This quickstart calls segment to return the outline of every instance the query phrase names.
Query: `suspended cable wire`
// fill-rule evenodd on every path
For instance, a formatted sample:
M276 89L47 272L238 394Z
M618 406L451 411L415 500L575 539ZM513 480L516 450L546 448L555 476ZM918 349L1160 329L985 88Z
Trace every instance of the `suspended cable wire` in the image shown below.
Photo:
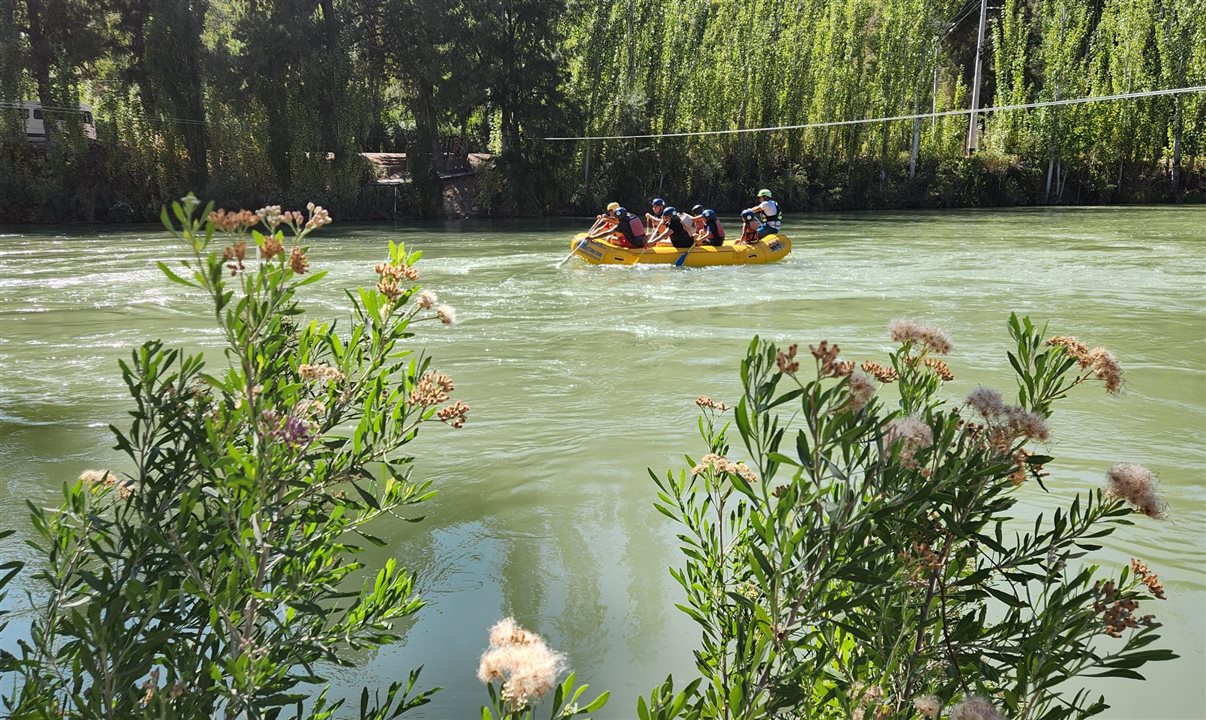
M723 135L845 126L920 119L932 119L952 116L988 113L1123 100L1137 98L1206 92L1206 86L1187 87L1048 101L973 109L959 109L935 112L846 120L739 129L622 135L580 136L560 136L539 138L545 141L567 141L645 139Z

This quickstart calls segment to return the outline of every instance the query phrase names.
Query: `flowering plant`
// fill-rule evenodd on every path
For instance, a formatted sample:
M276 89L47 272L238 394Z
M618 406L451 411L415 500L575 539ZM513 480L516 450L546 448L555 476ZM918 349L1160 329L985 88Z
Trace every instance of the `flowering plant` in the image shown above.
M482 720L533 720L538 702L552 690L550 718L554 720L588 714L604 706L610 694L606 691L580 708L578 701L589 685L576 686L576 675L572 672L559 684L556 679L565 666L565 657L549 647L542 637L523 628L508 616L491 627L489 638L490 645L480 658L478 677L487 687L491 705L480 708Z
M1113 355L1064 336L1044 340L1029 320L1011 316L1009 328L1017 349L1008 356L1018 378L1017 404L1007 404L998 391L980 387L960 404L939 397L954 371L939 357L950 351L950 339L939 329L903 319L888 326L897 347L885 364L842 360L838 346L824 342L811 347L816 377L802 379L795 344L784 351L755 337L741 366L743 393L729 422L721 422L728 406L700 397L700 430L709 452L680 473L657 477L658 510L680 525L686 565L671 572L687 594L682 609L703 629L696 659L700 676L676 695L672 678L641 700L637 714L644 720L683 717L911 718L947 716L953 720L1085 718L1106 709L1105 699L1071 686L1078 676L1138 678L1143 663L1176 657L1168 650L1150 648L1158 638L1154 616L1139 612L1139 602L1165 596L1156 574L1137 559L1116 575L1075 564L1136 511L1158 519L1166 513L1151 472L1133 464L1112 467L1106 488L1076 493L1070 503L1028 521L1010 515L1020 489L1033 481L1045 490L1052 458L1036 449L1049 438L1051 407L1073 387L1097 378L1114 394L1121 392L1122 373ZM730 460L733 427L748 459Z
M89 471L64 489L64 503L56 512L33 508L45 604L37 608L18 669L22 679L5 701L13 717L154 718L274 718L289 707L300 717L329 718L342 703L326 700L324 667L352 662L348 650L374 647L395 640L395 624L421 608L411 573L391 559L374 571L356 558L362 543L386 544L369 532L373 522L390 515L414 522L413 510L432 495L430 481L413 480L404 450L425 422L437 418L459 428L469 409L460 401L446 406L453 380L430 368L430 359L402 347L413 321L430 318L451 322L452 312L415 285L417 255L391 243L387 260L376 267L377 286L348 292L353 317L345 334L318 319L302 323L298 290L323 276L310 270L306 242L311 233L331 221L325 210L311 204L307 214L270 207L255 212L201 211L191 195L162 214L165 226L192 254L181 272L159 264L169 279L205 294L223 339L227 366L211 369L201 355L188 356L155 340L137 348L120 368L134 404L129 429L111 428L130 463L128 472ZM427 702L434 690L415 691L418 670L380 695L361 694L359 717L385 719Z

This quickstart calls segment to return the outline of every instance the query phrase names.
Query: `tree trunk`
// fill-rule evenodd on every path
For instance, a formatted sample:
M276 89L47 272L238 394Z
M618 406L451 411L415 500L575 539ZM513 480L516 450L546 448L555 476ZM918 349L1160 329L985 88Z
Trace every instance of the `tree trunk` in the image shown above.
M278 183L282 192L287 191L291 185L291 163L292 139L288 113L286 112L287 100L286 93L279 83L268 80L268 86L265 90L264 100L270 161Z
M908 176L910 181L915 180L919 149L921 130L921 117L915 117L913 123L913 128L910 155L909 173ZM919 111L919 103L915 103L914 110L917 115Z
M1182 178L1181 165L1182 155L1183 117L1182 100L1179 96L1176 101L1173 123L1173 149L1171 173L1171 189L1174 194L1179 193L1182 185Z
M184 50L187 54L186 67L187 77L184 83L183 107L186 117L200 121L184 125L184 139L191 167L191 183L194 190L201 192L206 188L208 181L208 136L206 124L206 114L200 53L201 49L201 38L208 2L201 0L187 15L186 37L188 41Z
M124 24L130 34L130 64L127 70L127 80L137 85L139 98L145 114L155 116L158 112L155 94L146 66L146 27L150 11L147 2L131 3Z
M45 9L42 0L26 0L28 23L28 33L32 71L37 89L39 103L46 109L56 106L50 74L53 60L53 53L44 27ZM46 110L43 109L43 123L46 140L48 143L52 140L55 129Z
M316 98L319 114L321 144L319 160L325 162L325 157L321 154L328 152L339 154L340 142L337 127L337 107L342 94L340 84L343 78L342 64L336 60L339 44L339 31L332 0L320 0L319 4L321 9L323 18L322 51L321 57L329 70L323 73L318 84Z
M436 155L438 144L436 115L433 84L425 79L419 79L417 83L416 92L412 107L412 113L415 119L416 135L413 157L408 157L411 175L418 198L420 215L424 217L433 217L439 214L442 198L440 180L436 162Z

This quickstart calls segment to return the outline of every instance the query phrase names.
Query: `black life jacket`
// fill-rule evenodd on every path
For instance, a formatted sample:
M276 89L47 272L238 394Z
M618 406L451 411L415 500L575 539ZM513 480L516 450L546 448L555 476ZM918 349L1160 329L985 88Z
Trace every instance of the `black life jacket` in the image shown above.
M772 199L768 199L767 201L773 204L776 211L774 215L769 215L759 210L758 214L763 222L767 224L778 223L781 221L780 209L778 203Z
M670 239L673 246L680 249L694 247L694 239L690 233L683 224L680 218L677 214L673 214L667 217L668 225L671 231Z

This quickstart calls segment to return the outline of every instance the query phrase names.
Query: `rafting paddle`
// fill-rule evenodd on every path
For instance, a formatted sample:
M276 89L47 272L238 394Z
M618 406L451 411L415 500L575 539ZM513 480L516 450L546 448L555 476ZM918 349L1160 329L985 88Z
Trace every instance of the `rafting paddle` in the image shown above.
M555 268L560 268L567 262L580 250L586 246L589 236L597 230L604 219L599 217L587 232L585 237L581 241L577 243L568 255L556 264Z

